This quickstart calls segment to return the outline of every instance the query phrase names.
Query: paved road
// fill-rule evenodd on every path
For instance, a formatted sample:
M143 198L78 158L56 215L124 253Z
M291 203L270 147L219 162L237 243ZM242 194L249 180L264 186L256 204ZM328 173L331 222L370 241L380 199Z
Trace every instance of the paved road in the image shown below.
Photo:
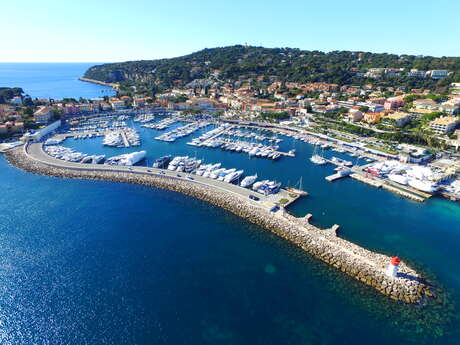
M161 175L182 180L198 183L215 188L220 189L234 193L250 200L248 195L255 195L260 198L259 205L264 204L268 207L273 206L273 202L286 196L287 192L283 190L276 195L266 196L245 188L240 187L236 185L208 178L187 173L171 171L167 170L141 166L119 166L77 163L60 160L50 156L43 151L41 143L34 143L28 145L27 154L33 159L52 166L77 170L105 171L143 174L150 175Z

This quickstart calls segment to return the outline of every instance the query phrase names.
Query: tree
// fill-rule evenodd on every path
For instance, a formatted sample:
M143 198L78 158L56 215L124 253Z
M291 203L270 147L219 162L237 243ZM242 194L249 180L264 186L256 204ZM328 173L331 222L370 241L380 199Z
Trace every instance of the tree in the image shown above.
M30 107L34 105L34 104L30 96L26 95L24 99L23 100L23 105L27 107Z
M344 107L340 107L337 111L338 114L344 114L348 113L348 108Z

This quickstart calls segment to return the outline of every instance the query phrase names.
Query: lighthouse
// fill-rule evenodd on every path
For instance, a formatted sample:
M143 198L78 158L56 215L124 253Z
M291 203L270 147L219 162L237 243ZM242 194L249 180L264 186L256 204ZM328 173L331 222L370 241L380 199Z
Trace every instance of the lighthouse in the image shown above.
M399 267L400 261L399 257L392 257L388 266L386 270L386 274L391 277L395 277L397 276L397 272Z

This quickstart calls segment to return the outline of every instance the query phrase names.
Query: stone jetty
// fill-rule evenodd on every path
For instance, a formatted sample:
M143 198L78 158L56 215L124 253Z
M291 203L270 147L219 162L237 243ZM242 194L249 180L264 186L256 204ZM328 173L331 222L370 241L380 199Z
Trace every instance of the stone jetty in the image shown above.
M6 152L6 157L11 164L21 169L37 174L66 178L101 180L139 184L157 187L189 195L225 209L272 232L296 245L313 256L333 266L339 270L371 287L394 300L409 303L418 303L425 296L433 296L432 289L419 273L403 262L400 263L398 276L394 278L386 275L385 270L390 262L390 257L386 255L375 253L337 236L336 228L324 230L309 224L306 218L297 218L281 210L275 213L265 207L234 193L189 180L154 174L141 174L128 171L92 170L91 166L74 169L55 165L35 159L22 146Z

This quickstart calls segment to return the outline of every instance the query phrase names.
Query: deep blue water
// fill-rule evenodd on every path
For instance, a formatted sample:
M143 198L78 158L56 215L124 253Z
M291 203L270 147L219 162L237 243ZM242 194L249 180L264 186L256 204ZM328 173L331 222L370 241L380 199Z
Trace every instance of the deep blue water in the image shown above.
M285 183L303 178L304 187L310 194L290 210L297 215L313 214L316 222L324 227L340 223L342 236L362 245L390 254L399 255L424 271L450 295L446 303L443 296L423 307L407 306L392 302L306 254L277 237L218 208L179 194L136 185L78 180L65 180L33 175L10 167L0 158L0 264L1 343L78 344L427 344L460 344L458 312L460 297L459 235L460 205L436 198L420 204L351 180L329 183L323 179L333 169L309 164L312 146L286 138L281 149L297 148L297 158L283 158L277 162L260 159L250 159L245 155L189 146L184 144L194 136L170 144L152 140L158 131L142 129L143 146L148 152L148 164L153 158L167 153L196 155L210 162L221 162L228 167L237 167L265 178L275 178ZM87 153L120 153L139 149L103 148L100 139L69 140L65 144Z
M85 71L97 63L0 63L0 87L20 87L33 98L50 98L54 99L71 98L93 98L113 95L114 93L112 89L108 87L90 83L79 81L78 78L83 76Z

